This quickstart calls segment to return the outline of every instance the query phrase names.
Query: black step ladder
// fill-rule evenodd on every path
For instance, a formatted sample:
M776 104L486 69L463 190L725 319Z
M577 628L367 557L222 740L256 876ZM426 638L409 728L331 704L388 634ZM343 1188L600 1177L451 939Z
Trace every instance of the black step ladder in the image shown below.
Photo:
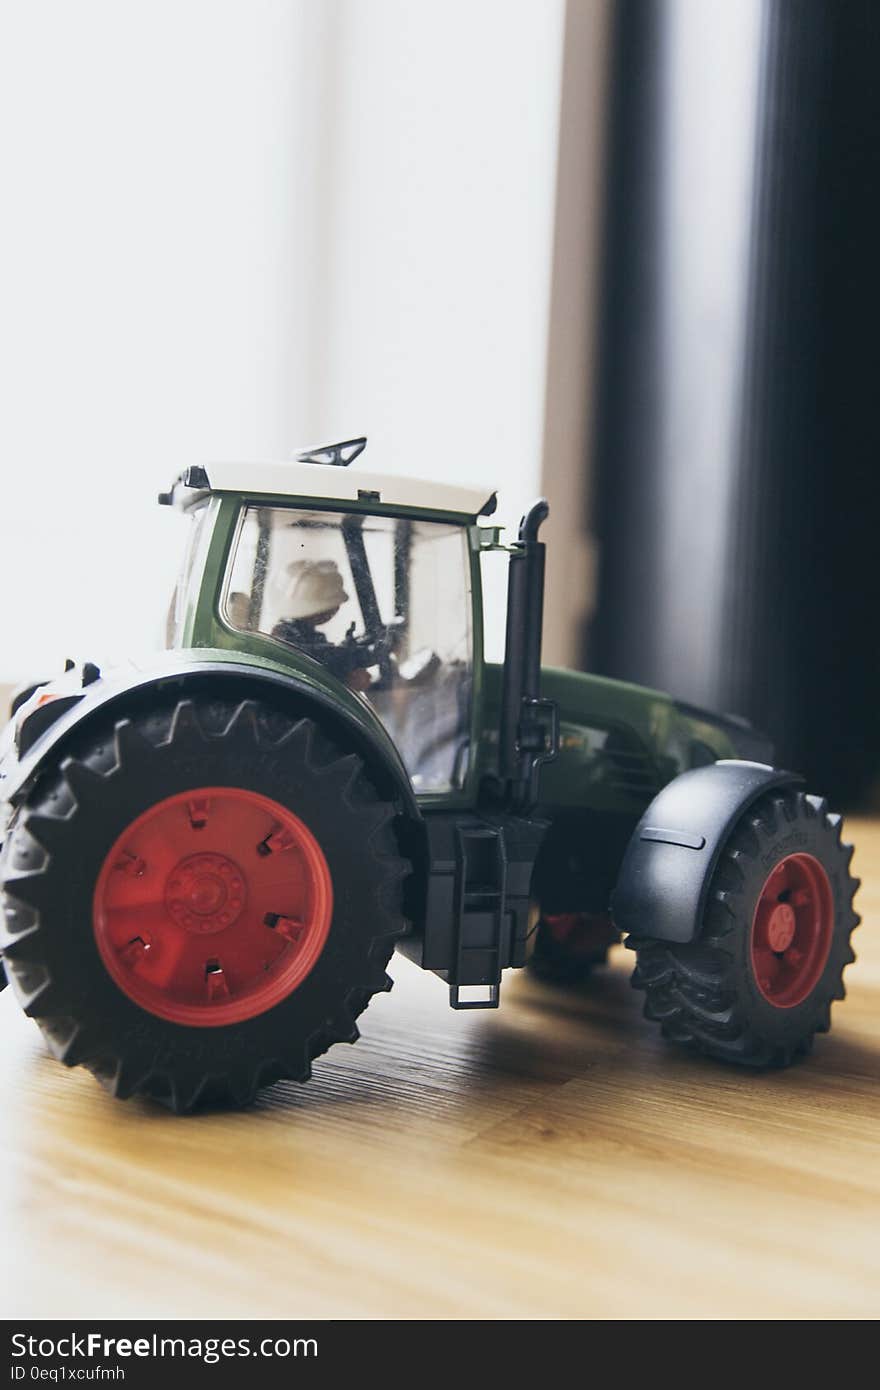
M455 906L456 936L452 968L449 973L450 1005L457 1009L495 1008L499 1005L501 973L510 956L510 922L506 907L507 864L503 833L500 828L475 821L457 825L455 839L456 861L454 902ZM464 997L474 990L484 990L482 997Z

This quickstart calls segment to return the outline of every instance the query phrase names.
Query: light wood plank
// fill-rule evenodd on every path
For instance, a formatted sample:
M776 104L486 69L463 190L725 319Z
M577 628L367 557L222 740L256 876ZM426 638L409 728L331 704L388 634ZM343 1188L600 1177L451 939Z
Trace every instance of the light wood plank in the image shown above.
M858 963L848 971L849 996L810 1061L788 1072L755 1076L682 1055L661 1042L628 984L631 957L620 949L611 967L580 993L558 992L519 974L507 976L499 1012L454 1014L439 981L398 960L396 990L372 1003L357 1047L335 1047L308 1087L278 1085L250 1112L177 1119L146 1103L115 1104L82 1071L67 1072L45 1056L36 1027L21 1016L9 994L0 998L0 1178L4 1195L3 1302L5 1316L619 1317L848 1317L880 1313L880 941L880 822L854 825L863 890Z

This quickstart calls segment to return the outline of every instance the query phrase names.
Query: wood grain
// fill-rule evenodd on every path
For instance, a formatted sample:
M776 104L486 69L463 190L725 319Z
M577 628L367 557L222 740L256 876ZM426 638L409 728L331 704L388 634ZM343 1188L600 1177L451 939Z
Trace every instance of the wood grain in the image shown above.
M753 1076L682 1055L661 1042L628 984L631 957L619 950L610 968L581 993L558 992L519 974L508 976L498 1012L454 1014L439 981L398 960L394 993L377 999L364 1017L362 1041L332 1050L307 1088L279 1084L251 1112L177 1119L146 1103L112 1103L85 1072L67 1072L45 1056L36 1027L23 1018L8 993L0 999L4 1310L5 1316L269 1317L862 1317L880 1314L880 823L853 825L862 889L858 963L848 971L849 996L811 1060L785 1073Z

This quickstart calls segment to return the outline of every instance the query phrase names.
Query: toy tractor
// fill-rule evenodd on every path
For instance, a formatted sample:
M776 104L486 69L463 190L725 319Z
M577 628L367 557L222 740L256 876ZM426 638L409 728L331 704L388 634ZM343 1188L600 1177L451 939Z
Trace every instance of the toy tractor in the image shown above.
M806 1052L844 990L856 886L838 815L772 762L770 746L741 719L713 716L653 690L540 665L546 502L537 502L505 548L487 491L361 473L349 466L366 442L360 439L303 454L294 462L191 467L159 501L185 511L189 538L169 617L167 650L151 667L101 671L90 661L33 690L8 725L0 773L4 808L2 960L15 994L62 1063L86 1065L116 1096L149 1095L183 1112L201 1102L244 1103L279 1078L306 1081L313 1060L335 1042L357 1039L356 1020L374 994L391 986L385 969L395 948L446 982L453 1008L497 1007L504 969L527 965L566 981L585 973L623 933L637 960L633 981L667 1038L717 1058L757 1068L784 1065ZM510 555L504 664L483 660L480 559L498 549Z

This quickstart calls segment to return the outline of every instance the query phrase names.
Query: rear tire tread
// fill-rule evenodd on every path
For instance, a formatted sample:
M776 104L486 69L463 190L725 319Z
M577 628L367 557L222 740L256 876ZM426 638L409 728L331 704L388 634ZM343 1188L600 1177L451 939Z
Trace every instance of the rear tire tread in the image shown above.
M352 1042L360 1035L355 1021L375 993L388 991L393 983L385 971L396 942L408 929L400 913L401 884L412 868L400 854L393 828L397 807L380 800L357 754L341 753L308 718L289 719L252 701L195 703L185 698L147 717L117 719L103 739L85 738L81 747L61 762L54 780L45 780L15 816L0 859L3 900L0 946L14 992L24 1012L38 1021L53 1055L67 1067L83 1065L116 1097L147 1096L161 1101L178 1113L189 1111L208 1096L215 1103L249 1104L260 1088L280 1079L306 1081L311 1075L311 1063L337 1041ZM153 764L158 751L168 753L181 741L212 746L227 739L250 739L256 751L277 750L299 741L305 769L317 780L330 779L349 812L359 817L358 836L369 851L376 870L374 917L376 934L364 950L363 983L348 991L343 1004L329 1008L325 1021L301 1042L265 1057L243 1059L219 1072L186 1063L176 1070L157 1059L127 1056L124 1043L111 1050L88 1015L75 1019L43 962L44 916L51 917L51 894L48 876L53 858L68 842L69 832L105 792L109 780L136 775L139 765Z

